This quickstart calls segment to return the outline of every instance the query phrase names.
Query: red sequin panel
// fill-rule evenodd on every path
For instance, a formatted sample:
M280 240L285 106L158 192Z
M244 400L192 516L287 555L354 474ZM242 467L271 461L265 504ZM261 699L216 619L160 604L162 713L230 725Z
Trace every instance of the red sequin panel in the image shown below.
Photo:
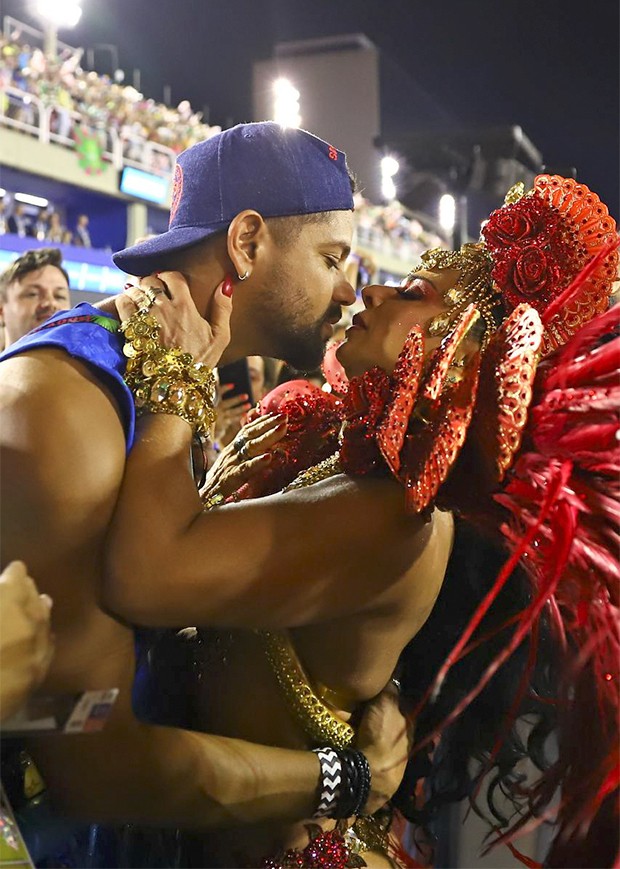
M544 330L538 312L526 303L516 308L492 338L483 356L481 367L479 391L469 436L483 469L482 477L489 486L502 480L520 445L523 431L526 425L539 352L542 344Z
M465 309L452 330L442 342L437 352L433 354L429 370L426 375L421 398L434 403L439 397L445 384L449 368L453 364L456 351L468 331L479 315L477 308L472 304Z
M377 432L377 443L386 462L393 474L397 475L400 468L400 454L418 389L424 357L424 342L421 327L415 327L409 334L394 370L392 396Z
M444 388L439 405L435 408L422 404L407 436L405 447L401 455L402 463L400 478L405 481L407 510L418 513L425 509L435 497L440 487L447 477L463 444L471 418L477 389L480 356L476 355L467 363L461 380Z

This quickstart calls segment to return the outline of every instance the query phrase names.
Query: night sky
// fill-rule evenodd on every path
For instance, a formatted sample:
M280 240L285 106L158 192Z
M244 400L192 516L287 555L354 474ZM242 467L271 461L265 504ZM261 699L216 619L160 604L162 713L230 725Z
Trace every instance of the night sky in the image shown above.
M208 106L209 122L226 125L251 119L251 73L253 60L271 58L274 42L357 32L365 33L380 49L390 75L388 92L382 93L383 133L426 125L433 114L445 125L462 126L519 124L552 167L576 166L579 179L593 188L608 204L616 219L619 213L619 173L618 0L338 0L81 0L85 11L77 29L59 34L72 44L114 43L118 48L120 62L130 84L132 68L141 69L141 88L146 96L162 99L164 84L170 85L174 104L187 97L196 110ZM28 15L29 0L0 0L1 11L22 18ZM413 91L426 93L428 118L415 117L407 98ZM111 71L110 55L100 52L98 70Z

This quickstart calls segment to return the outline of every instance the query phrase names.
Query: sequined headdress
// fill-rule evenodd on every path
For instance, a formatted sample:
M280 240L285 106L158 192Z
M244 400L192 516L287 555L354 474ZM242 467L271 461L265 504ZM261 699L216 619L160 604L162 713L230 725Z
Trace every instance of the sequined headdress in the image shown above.
M534 188L525 194L523 183L515 185L507 194L504 205L492 213L482 229L482 237L480 243L464 245L459 251L431 250L422 256L423 267L432 269L459 268L461 274L455 286L444 295L451 311L434 319L430 327L431 334L442 335L451 330L457 317L472 303L476 305L484 324L484 346L500 322L520 304L526 303L538 311L545 326L542 354L546 355L565 343L582 325L607 308L611 283L616 279L618 257L615 249L604 254L616 238L614 221L609 215L607 207L586 186L560 176L540 175L535 179ZM600 252L601 258L574 295L569 292L572 282L586 264Z

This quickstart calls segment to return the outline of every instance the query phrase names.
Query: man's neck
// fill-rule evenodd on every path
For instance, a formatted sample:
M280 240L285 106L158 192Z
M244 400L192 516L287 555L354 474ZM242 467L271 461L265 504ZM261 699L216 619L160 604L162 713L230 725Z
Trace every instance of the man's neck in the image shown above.
M116 306L116 302L117 296L105 298L104 300L93 305L97 309L116 318L114 319L120 320Z

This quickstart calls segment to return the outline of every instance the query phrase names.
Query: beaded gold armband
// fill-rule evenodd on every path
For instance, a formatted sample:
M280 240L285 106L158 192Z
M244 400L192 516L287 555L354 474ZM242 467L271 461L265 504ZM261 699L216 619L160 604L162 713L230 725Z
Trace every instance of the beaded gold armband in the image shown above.
M196 363L192 355L177 348L163 348L158 341L159 323L154 317L144 312L138 312L122 323L119 329L124 333L126 341L123 351L128 360L125 373L125 381L133 394L137 412L167 413L179 416L189 423L194 434L206 435L215 421L215 380L212 370L204 363Z
M286 700L290 710L310 740L319 745L328 744L335 749L343 749L351 746L355 735L352 726L333 713L316 695L312 689L285 632L276 632L260 631L258 633L264 644L267 658Z

